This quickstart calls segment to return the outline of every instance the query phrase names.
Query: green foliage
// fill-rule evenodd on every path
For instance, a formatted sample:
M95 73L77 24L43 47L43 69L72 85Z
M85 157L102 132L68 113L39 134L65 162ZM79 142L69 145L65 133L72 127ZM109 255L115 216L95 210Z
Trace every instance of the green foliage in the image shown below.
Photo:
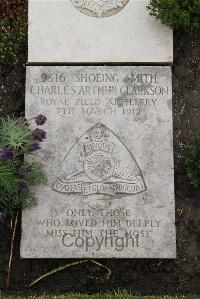
M41 185L47 183L47 179L45 174L41 167L38 163L26 163L26 167L31 167L31 173L23 175L19 174L17 170L23 167L23 161L20 166L20 162L16 164L4 162L1 161L0 166L0 213L3 217L12 216L16 209L20 208L24 209L32 207L36 204L36 198L34 192L32 192L30 188L26 189L20 188L20 182L24 181L30 186ZM6 167L2 164L6 163Z
M191 186L192 186L195 188L199 188L200 186L200 135L192 134L190 137L189 143L189 147L185 155L186 173L186 175Z
M162 23L168 26L175 28L181 28L185 29L189 28L193 29L194 28L200 28L200 0L150 0L150 4L146 7L150 11L150 15L154 16L158 19L160 19Z
M10 148L14 149L17 154L20 154L22 151L25 152L30 149L30 147L33 142L32 136L32 132L29 126L28 126L24 120L20 121L17 119L12 118L9 118L5 119L1 119L0 128L0 146L10 147Z
M17 0L0 0L0 64L10 64L16 62L22 59L24 60L26 55L27 43L27 1L21 0L15 1Z
M9 161L3 161L1 158L0 160L0 188L1 188L7 193L16 192L18 188L16 188L17 179L14 165Z
M0 217L6 218L13 215L17 209L22 208L22 209L29 208L36 204L36 198L34 193L31 189L31 186L43 185L47 183L47 178L40 164L35 162L24 162L24 154L28 155L32 155L32 144L37 144L38 142L34 140L33 133L27 121L13 118L0 119Z
M42 169L42 166L38 163L35 162L31 163L26 163L22 166L27 168L30 167L31 167L32 171L30 173L24 174L24 178L29 184L34 186L42 184L47 184L47 178Z

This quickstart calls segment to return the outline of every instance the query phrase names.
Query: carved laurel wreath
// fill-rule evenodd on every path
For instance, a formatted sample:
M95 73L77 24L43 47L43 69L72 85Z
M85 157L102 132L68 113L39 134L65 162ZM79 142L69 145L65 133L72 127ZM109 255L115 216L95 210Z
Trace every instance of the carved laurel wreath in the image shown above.
M80 11L85 14L90 16L101 17L106 17L115 14L125 7L129 0L71 0L73 5Z

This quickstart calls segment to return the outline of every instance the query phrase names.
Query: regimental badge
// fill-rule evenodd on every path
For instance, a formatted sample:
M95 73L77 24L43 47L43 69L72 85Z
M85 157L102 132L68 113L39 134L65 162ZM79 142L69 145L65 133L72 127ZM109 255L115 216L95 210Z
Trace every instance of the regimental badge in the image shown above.
M80 193L84 196L94 194L106 194L114 197L117 194L138 194L146 190L146 186L140 169L135 159L132 154L119 138L103 124L97 123L78 139L78 140L72 147L67 154L60 168L57 173L53 185L53 189L58 192L69 194L76 193Z
M81 12L87 15L95 17L106 17L111 16L117 13L125 7L129 0L71 0L73 5Z

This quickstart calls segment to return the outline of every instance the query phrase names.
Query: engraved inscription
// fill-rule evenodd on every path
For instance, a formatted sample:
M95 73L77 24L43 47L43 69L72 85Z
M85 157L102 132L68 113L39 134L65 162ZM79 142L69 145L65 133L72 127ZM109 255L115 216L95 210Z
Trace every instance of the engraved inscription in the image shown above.
M101 123L97 123L82 136L71 149L64 160L62 165L57 174L53 189L59 192L66 193L82 193L83 195L98 194L106 194L112 196L118 193L125 194L137 194L146 190L145 183L141 172L134 158L130 152L114 133ZM74 172L70 173L72 168L74 168ZM75 162L71 165L71 161ZM125 157L126 161L123 160Z
M87 15L95 17L106 17L111 16L117 13L125 7L129 0L71 0L73 5L81 12Z
M28 66L26 85L26 119L33 119L35 115L42 113L48 117L48 123L44 125L44 130L48 132L48 137L41 150L34 154L33 159L42 164L48 176L48 185L37 188L36 192L38 204L33 210L23 212L23 230L21 248L21 257L27 258L176 258L176 247L174 216L174 175L173 152L171 67L163 66L80 66ZM86 18L92 22L96 20L81 13L70 3L79 18ZM100 18L96 22L110 22L110 18ZM121 14L125 13L128 8L129 2ZM119 15L111 19L116 21Z

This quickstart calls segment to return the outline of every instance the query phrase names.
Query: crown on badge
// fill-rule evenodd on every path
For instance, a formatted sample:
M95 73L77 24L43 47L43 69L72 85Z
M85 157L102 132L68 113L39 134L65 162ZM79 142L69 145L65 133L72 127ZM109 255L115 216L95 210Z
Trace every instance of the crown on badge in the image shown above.
M99 140L97 141L108 139L109 135L107 129L106 131L106 127L103 126L103 125L99 123L100 124L97 124L94 128L93 127L89 133L89 136L91 140L92 141Z

